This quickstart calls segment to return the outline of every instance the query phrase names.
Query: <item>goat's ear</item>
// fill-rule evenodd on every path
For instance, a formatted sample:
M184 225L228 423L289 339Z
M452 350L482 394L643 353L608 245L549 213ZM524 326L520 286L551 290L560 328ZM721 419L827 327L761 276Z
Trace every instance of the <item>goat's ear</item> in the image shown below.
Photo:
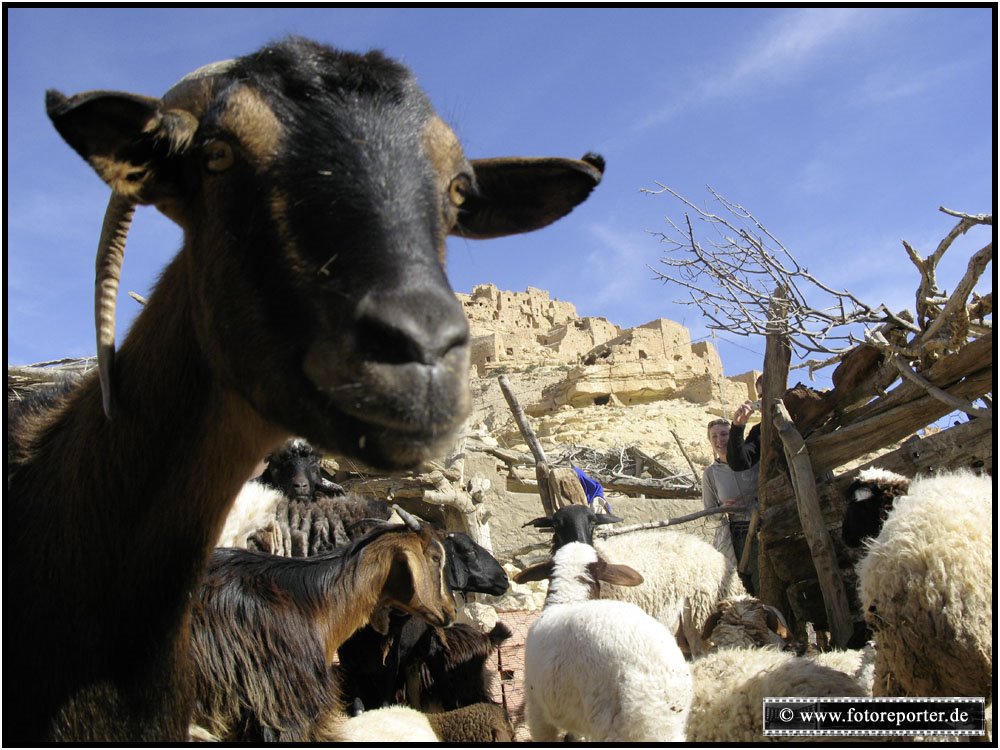
M475 195L469 195L463 204L458 224L452 233L466 238L483 239L527 232L544 227L563 217L585 200L600 181L604 170L604 158L595 154L587 154L580 160L556 158L500 158L472 160L477 188Z
M468 586L469 580L469 571L466 565L459 564L455 559L455 555L450 553L446 547L445 568L446 582L453 591L462 591Z
M629 566L600 561L594 568L592 572L596 580L602 581L608 583L623 586L637 586L644 582L642 575Z
M550 559L543 562L530 566L522 571L518 572L513 578L514 582L521 584L528 582L546 580L550 578L552 574L554 566L554 562Z
M552 528L553 524L552 518L548 517L539 517L523 524L522 528L529 526L540 528Z
M184 112L172 111L165 116L160 112L158 99L128 93L97 91L67 97L54 89L46 92L46 110L55 127L65 141L85 159L114 192L139 203L154 203L163 192L172 192L170 188L158 183L154 165L154 154L177 150L189 142L197 126L196 118Z

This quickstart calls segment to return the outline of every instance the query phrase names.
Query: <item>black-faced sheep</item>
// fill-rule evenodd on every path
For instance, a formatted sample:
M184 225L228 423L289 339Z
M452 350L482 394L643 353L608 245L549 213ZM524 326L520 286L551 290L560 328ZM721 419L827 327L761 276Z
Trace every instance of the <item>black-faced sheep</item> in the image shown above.
M876 467L860 471L847 490L847 505L842 525L842 539L848 547L859 547L865 539L877 536L888 513L892 509L895 499L907 493L910 479Z
M305 741L325 739L326 727L316 726L317 716L344 714L335 673L328 668L338 647L383 608L394 607L439 626L449 626L455 615L454 600L444 581L444 549L436 535L407 516L409 526L385 525L354 543L321 556L302 559L286 558L236 549L218 549L212 555L193 608L192 647L196 689L195 723L226 741Z
M665 625L676 636L683 651L696 656L705 649L700 637L705 623L721 599L745 595L745 590L734 568L718 550L695 536L671 529L650 529L594 541L593 532L597 525L609 522L583 505L568 505L556 511L553 516L532 520L529 524L542 528L553 528L553 550L571 542L592 543L604 559L632 567L642 573L644 584L636 587L604 586L601 593L602 598L632 602Z
M876 645L875 672L873 690L874 696L954 696L985 697L988 705L993 700L993 561L993 483L990 477L980 477L967 470L913 478L905 495L896 498L877 537L866 544L866 553L857 565L860 601Z
M280 449L266 456L266 469L256 480L280 491L289 499L300 500L314 500L320 497L341 495L345 494L342 487L323 476L321 468L321 455L306 441L300 438L287 441Z
M407 69L379 53L353 55L302 39L289 39L239 59L200 68L160 98L97 90L69 97L50 90L45 106L57 130L113 190L97 254L98 372L23 431L8 470L3 522L18 533L5 536L4 596L13 605L5 618L4 680L18 688L3 691L4 740L21 744L54 740L184 741L192 706L186 646L191 594L238 489L263 455L291 435L382 467L408 468L447 449L468 411L468 324L442 270L447 234L482 239L538 229L571 212L601 180L603 159L466 159L452 130L439 118ZM116 355L114 347L114 307L127 228L137 204L153 204L184 229L183 247L164 271Z
M358 538L369 531L373 522L390 520L392 511L388 503L378 499L348 494L334 497L320 497L315 500L283 500L276 505L272 518L246 540L246 548L292 557L305 557L324 553Z
M528 568L514 578L518 582L550 578L544 609L529 629L524 652L525 713L533 741L554 742L562 731L591 741L626 742L682 742L693 691L691 671L671 633L659 622L631 603L595 599L602 582L635 586L643 579L629 567L605 562L590 544L570 543L559 548L552 559Z

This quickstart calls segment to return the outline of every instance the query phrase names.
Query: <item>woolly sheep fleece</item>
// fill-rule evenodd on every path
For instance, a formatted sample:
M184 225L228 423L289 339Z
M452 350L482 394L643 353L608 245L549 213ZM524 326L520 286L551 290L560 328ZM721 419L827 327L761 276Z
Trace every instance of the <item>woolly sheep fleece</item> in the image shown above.
M722 553L706 542L692 535L674 530L659 529L636 532L595 542L595 548L609 562L628 565L643 575L644 583L635 587L601 584L601 598L634 603L659 621L673 634L680 628L693 656L706 650L700 636L705 623L720 599L747 594L735 570Z
M912 480L908 494L897 499L877 538L869 542L867 552L858 565L860 598L877 646L873 695L944 696L985 696L988 704L993 698L993 549L992 479L965 471Z
M694 696L687 726L687 740L691 742L765 742L773 739L763 735L762 714L763 697L860 697L866 693L851 676L816 662L809 658L769 649L720 649L695 660L690 664L694 682ZM817 740L829 742L829 737Z
M684 741L684 724L693 691L690 670L672 636L663 626L632 603L596 600L547 606L533 624L526 639L524 680L526 716L534 741L555 741L559 730L586 737L590 741Z
M364 712L345 720L334 732L334 741L347 743L362 742L441 742L424 714L412 708L404 706L392 706Z

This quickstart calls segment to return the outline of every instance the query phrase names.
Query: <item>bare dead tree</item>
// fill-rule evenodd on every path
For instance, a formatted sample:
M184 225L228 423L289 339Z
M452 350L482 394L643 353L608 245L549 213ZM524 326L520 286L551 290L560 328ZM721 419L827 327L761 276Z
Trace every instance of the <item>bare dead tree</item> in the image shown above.
M783 289L788 299L787 338L793 350L811 372L834 363L859 344L866 343L899 358L898 363L914 362L918 371L978 336L992 335L992 293L978 297L973 289L994 257L992 241L974 254L962 279L950 295L939 290L936 273L940 260L956 239L977 225L992 225L992 215L969 215L943 208L939 210L960 220L928 258L922 258L906 241L903 248L920 273L915 311L892 312L885 304L870 305L847 290L837 290L811 274L751 212L709 188L709 192L724 211L716 214L700 207L659 182L657 190L642 190L650 195L670 194L687 206L708 227L709 239L699 239L689 212L680 225L669 219L670 231L653 234L672 249L659 260L668 270L652 269L661 280L683 287L690 298L678 302L696 306L710 322L708 328L743 335L767 335L770 331L769 308L775 289ZM813 354L834 355L823 359L806 359Z

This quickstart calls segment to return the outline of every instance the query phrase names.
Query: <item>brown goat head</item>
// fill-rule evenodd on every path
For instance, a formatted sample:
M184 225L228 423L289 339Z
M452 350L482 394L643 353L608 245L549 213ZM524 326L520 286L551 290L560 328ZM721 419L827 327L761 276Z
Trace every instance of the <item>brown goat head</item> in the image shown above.
M58 131L113 189L98 265L98 346L106 412L113 415L114 300L127 227L135 204L153 204L185 230L185 243L177 259L187 271L193 333L213 373L248 400L265 419L324 448L355 455L379 466L410 466L444 448L468 412L468 324L442 270L446 235L486 238L534 230L562 217L585 198L602 177L603 158L467 160L454 133L436 114L408 70L377 52L357 56L294 37L245 57L206 67L186 77L160 99L101 90L68 97L50 90L46 107Z
M391 569L381 594L379 609L389 606L406 612L437 626L445 627L451 624L456 616L456 607L453 595L445 580L445 549L437 533L425 525L396 548Z

